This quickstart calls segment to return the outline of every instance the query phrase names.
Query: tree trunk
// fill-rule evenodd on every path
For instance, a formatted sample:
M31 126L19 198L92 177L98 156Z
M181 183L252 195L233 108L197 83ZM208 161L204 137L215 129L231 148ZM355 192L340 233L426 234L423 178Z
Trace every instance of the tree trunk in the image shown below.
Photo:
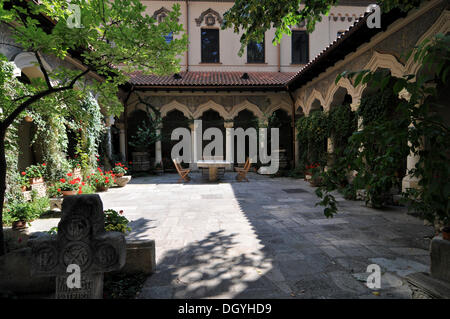
M5 136L6 130L3 126L0 129L0 256L2 256L6 253L5 246L4 234L3 229L3 205L5 197L6 187L6 174L7 168L5 152Z

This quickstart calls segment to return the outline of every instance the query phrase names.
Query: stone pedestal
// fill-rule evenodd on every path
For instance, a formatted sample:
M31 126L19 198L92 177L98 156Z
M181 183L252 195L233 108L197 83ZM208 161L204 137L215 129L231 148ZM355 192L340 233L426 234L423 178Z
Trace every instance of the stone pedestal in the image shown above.
M441 236L433 238L431 245L431 253L430 251L431 259L431 267L430 272L432 277L449 282L450 284L450 240L444 240Z
M56 299L102 299L103 295L103 273L98 274L86 274L81 276L81 288L68 288L67 283L67 275L59 276L56 277L56 292L57 290Z
M431 261L430 274L424 273L415 273L408 275L405 279L409 285L413 293L412 297L416 299L430 298L435 299L450 299L450 241L442 239L442 236L434 237L431 243L430 252Z

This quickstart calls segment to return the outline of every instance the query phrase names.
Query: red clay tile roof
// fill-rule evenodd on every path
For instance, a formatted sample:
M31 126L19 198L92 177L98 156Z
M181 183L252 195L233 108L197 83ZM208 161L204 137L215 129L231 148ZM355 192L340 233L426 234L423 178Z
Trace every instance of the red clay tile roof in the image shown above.
M288 81L297 73L293 72L246 72L248 75L248 79L243 79L242 77L245 72L226 71L222 72L214 71L192 71L188 72L181 72L178 74L182 77L178 79L173 75L167 76L145 75L140 72L135 72L130 75L130 83L137 86L165 87L208 86L245 87L251 86L266 87L278 87L285 86Z

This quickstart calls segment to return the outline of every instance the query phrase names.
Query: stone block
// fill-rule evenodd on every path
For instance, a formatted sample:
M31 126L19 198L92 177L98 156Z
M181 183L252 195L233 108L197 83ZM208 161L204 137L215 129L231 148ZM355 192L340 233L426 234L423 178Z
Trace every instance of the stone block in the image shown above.
M442 239L442 236L439 236L432 239L430 252L431 258L431 276L434 278L449 282L450 284L450 241Z
M6 254L6 255L0 257L0 291L8 292L12 292L16 294L31 294L50 293L55 291L55 277L37 277L31 276L31 264L32 249L27 247L27 248L18 249Z
M450 283L431 277L429 274L421 272L422 273L414 273L409 275L405 277L405 280L408 284L411 289L413 299L450 299Z
M156 268L155 241L153 240L140 240L138 241L127 241L126 255L126 259L125 266L119 271L122 273L136 273L141 272L147 274L151 274L155 272Z

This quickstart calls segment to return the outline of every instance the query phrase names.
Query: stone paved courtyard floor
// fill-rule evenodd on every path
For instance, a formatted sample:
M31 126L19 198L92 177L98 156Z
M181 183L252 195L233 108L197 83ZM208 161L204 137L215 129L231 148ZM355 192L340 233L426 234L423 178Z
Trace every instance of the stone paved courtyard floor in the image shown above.
M431 227L424 226L422 221L408 215L403 208L389 208L383 211L367 208L362 201L347 201L338 196L341 211L335 218L327 219L315 204L317 200L312 187L302 180L287 178L273 178L250 174L250 183L238 183L233 180L235 173L228 173L221 183L210 183L194 172L192 181L187 184L177 184L178 175L173 174L136 178L124 188L111 189L101 195L105 208L123 209L126 217L132 221L130 239L154 239L156 244L157 272L149 277L139 298L410 298L410 290L401 278L412 272L427 271L429 266L429 238L433 233ZM379 264L382 270L381 288L378 295L365 286L366 271L368 264Z

